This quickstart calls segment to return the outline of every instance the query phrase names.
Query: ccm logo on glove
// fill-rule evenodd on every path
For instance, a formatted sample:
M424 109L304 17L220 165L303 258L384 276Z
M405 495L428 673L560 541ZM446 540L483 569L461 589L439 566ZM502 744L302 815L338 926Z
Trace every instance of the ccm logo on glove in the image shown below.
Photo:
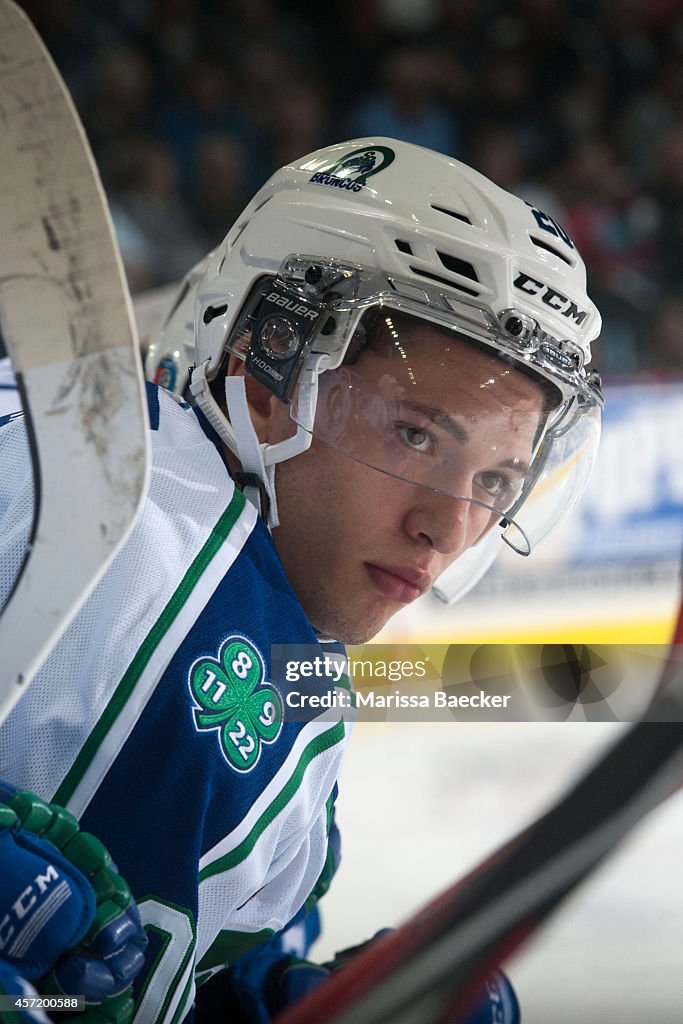
M71 894L68 882L62 878L54 865L50 863L44 872L37 875L30 884L26 886L10 906L9 910L0 921L0 952L13 957L21 956L36 937Z

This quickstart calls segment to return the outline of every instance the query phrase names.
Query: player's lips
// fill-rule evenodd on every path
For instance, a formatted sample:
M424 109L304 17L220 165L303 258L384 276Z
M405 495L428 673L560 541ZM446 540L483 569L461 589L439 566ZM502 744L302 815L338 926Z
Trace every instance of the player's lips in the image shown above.
M429 589L432 581L431 573L414 566L382 566L370 563L365 563L366 570L375 586L386 598L403 603L410 603Z

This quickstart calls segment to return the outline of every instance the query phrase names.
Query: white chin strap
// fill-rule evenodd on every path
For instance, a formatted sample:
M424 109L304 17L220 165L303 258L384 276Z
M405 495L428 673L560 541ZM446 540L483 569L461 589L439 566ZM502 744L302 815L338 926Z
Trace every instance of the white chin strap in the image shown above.
M233 375L225 377L225 391L226 405L236 445L236 453L242 468L242 473L254 477L254 484L247 483L243 487L244 494L267 522L268 527L272 530L279 525L279 519L275 486L275 464L266 466L264 459L264 450L267 446L262 444L259 440L250 415L246 392L244 375ZM267 511L262 507L264 494L267 499Z

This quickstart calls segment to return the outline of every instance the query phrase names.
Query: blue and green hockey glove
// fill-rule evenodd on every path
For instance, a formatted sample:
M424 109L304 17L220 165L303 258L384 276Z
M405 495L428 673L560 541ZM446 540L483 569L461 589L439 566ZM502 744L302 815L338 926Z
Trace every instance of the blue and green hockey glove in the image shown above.
M31 981L42 994L84 994L87 1004L97 1008L92 1022L111 1021L122 1024L132 1016L131 983L142 967L147 940L130 889L118 873L107 850L96 837L81 831L76 818L61 807L46 803L32 793L14 791L9 785L0 785L0 958L21 976ZM91 1020L89 1012L81 1021Z

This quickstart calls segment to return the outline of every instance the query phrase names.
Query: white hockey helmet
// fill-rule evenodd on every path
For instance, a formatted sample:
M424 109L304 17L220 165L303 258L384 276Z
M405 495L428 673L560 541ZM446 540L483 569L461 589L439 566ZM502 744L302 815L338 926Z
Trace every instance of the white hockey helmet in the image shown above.
M209 254L193 267L185 276L170 305L165 310L160 324L153 333L145 355L145 375L148 380L180 396L184 396L189 385L190 371L195 362L194 312L197 283L203 276L212 254Z
M274 465L306 450L314 436L376 469L487 508L493 516L477 543L441 576L436 591L445 600L454 600L481 578L500 548L500 538L525 555L571 510L586 485L598 443L603 402L598 374L585 370L602 321L586 292L586 269L570 238L556 221L456 160L397 140L374 138L344 142L318 151L280 169L259 191L216 250L192 273L176 307L187 337L190 296L194 293L195 366L190 387L198 405L268 499L270 525L277 525ZM479 385L499 389L511 365L541 383L554 397L534 438L533 458L501 498L499 488L483 499L459 494L450 483L448 458L425 468L411 446L411 457L399 461L376 443L415 382L414 345L408 359L395 327L407 317L444 329L443 367L449 359L449 337L456 336L501 359L501 374ZM289 405L296 430L291 438L270 446L259 444L248 411L242 376L225 377L226 418L211 388L230 353L246 360L246 369ZM365 381L351 354L379 322L386 335L397 339L389 395ZM371 431L374 441L357 443L358 431L339 429L339 402L334 403L333 373L340 376L347 417Z

